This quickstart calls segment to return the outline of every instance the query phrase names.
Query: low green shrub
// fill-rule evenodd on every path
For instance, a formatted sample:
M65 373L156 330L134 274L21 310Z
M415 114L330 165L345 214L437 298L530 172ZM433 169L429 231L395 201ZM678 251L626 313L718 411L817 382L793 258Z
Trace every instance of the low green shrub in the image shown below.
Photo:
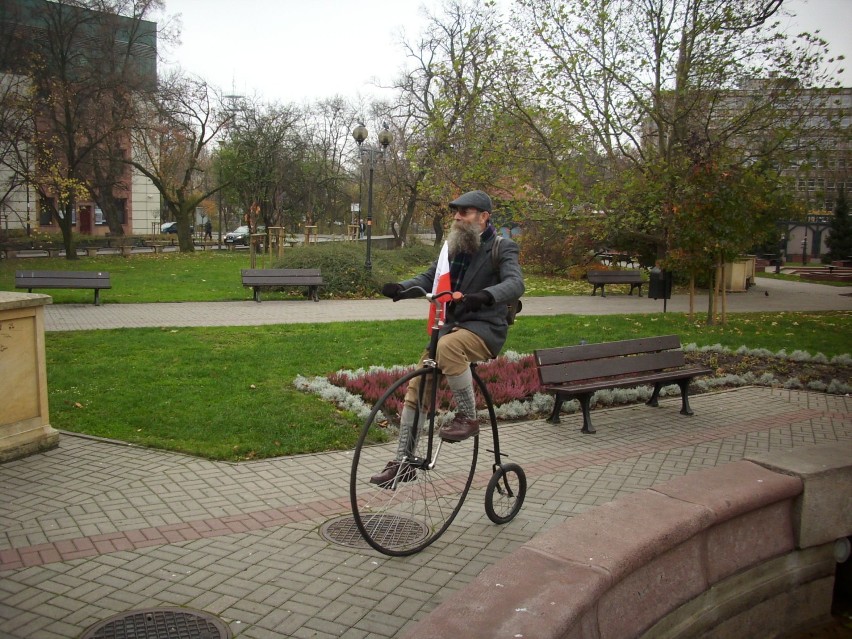
M437 248L422 245L392 250L371 250L371 271L365 268L366 253L364 243L345 243L337 242L294 249L286 252L276 264L275 268L317 268L321 270L325 286L320 289L322 297L341 298L363 298L376 296L385 282L398 281L425 270L437 256Z

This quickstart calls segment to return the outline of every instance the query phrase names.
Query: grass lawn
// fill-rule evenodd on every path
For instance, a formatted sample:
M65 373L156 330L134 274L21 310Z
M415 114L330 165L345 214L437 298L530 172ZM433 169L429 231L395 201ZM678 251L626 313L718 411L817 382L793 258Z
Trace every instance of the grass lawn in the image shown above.
M190 254L170 253L133 255L129 258L120 256L100 256L69 261L62 258L19 258L0 261L0 290L14 291L14 274L16 270L83 270L106 271L110 273L112 288L101 293L103 304L196 301L252 300L251 289L242 287L239 270L250 267L248 251L209 251ZM380 251L373 251L373 286L375 293L385 281L402 278L422 270L426 260L399 260L400 251ZM584 281L574 281L564 277L526 273L527 296L544 296L588 294L590 285ZM90 303L92 294L90 290L57 289L38 291L52 295L54 303ZM328 251L326 246L295 249L285 253L285 267L301 267L297 260L314 251ZM320 288L320 296L344 296L345 291L329 286ZM340 251L357 251L357 267L363 271L361 253L358 246L337 247ZM286 293L272 293L270 299L284 295L301 296L301 291L292 288ZM257 262L257 268L273 268L272 260L267 256L265 263ZM429 251L421 247L416 256L429 256ZM345 281L337 286L345 288Z
M14 271L19 270L60 270L105 271L110 273L112 288L101 292L102 303L143 303L156 302L245 300L252 298L251 290L241 286L240 269L250 267L248 252L210 251L190 254L170 253L134 255L130 257L106 255L69 261L62 258L17 258L0 262L0 290L14 290ZM54 303L90 303L92 294L90 290L56 289L42 292L52 295Z
M47 333L46 337L51 425L57 428L224 460L249 459L353 447L359 425L357 418L316 397L294 389L294 377L324 375L336 371L415 362L425 342L422 320L399 321L213 328L131 329ZM521 317L512 329L505 349L525 353L553 346L675 333L686 343L740 347L801 350L832 356L849 352L852 312L815 313L732 314L726 326L708 326L674 313L637 316L594 316Z
M297 391L292 384L295 376L324 376L337 370L414 363L425 343L422 320L410 321L211 328L141 329L47 333L46 337L51 425L57 428L219 459L236 460L349 448L354 444L359 420L314 396ZM727 326L705 326L702 319L690 322L685 315L519 317L505 348L527 354L538 348L674 333L680 335L683 343L807 351L831 356L848 353L852 313L730 314ZM70 261L58 258L22 258L0 261L0 290L14 290L14 270L103 270L111 272L113 288L102 292L103 303L249 300L252 291L241 286L240 269L249 267L248 252L207 252L101 256ZM366 275L363 268L363 246L353 242L286 250L282 267L321 267L328 285L320 290L323 296L347 297L376 295L383 281L397 281L422 270L437 249L423 246L395 251L373 251L373 270ZM526 272L527 296L589 294L588 282ZM91 290L48 290L55 303L91 303ZM257 267L273 267L269 258Z

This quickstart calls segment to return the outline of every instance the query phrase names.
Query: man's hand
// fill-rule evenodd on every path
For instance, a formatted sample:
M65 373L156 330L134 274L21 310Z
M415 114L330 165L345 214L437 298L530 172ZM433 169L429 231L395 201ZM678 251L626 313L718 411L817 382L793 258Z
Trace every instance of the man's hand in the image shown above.
M383 296L390 298L395 302L402 299L401 293L403 288L399 283L391 282L392 283L387 283L382 286L381 292Z
M493 304L494 300L493 296L488 291L481 291L476 293L466 294L462 302L462 310L466 312L475 312L479 310L484 306L489 306Z

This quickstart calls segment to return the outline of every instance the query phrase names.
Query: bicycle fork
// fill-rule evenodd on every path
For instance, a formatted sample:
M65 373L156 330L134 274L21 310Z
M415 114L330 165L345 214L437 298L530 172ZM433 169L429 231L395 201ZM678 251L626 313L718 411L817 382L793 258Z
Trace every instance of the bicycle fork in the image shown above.
M402 462L412 468L430 471L434 470L440 455L441 448L444 442L438 437L435 445L438 382L440 378L440 372L434 359L428 358L424 360L423 365L432 369L432 373L428 377L428 383L421 383L427 379L422 380L418 389L417 406L413 422L408 429L406 446ZM425 456L417 456L418 446L425 427L428 434ZM424 401L428 392L428 401Z

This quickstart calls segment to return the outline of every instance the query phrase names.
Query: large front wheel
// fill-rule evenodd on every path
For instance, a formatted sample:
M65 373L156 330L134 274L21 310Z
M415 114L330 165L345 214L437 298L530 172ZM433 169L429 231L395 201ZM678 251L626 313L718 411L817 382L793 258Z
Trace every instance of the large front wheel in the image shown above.
M394 383L377 402L363 425L354 453L350 478L350 500L355 522L363 537L370 546L382 553L393 556L411 555L423 549L441 536L459 512L472 483L478 451L478 436L458 443L442 442L437 435L439 424L438 416L424 412L416 416L415 427L410 429L400 428L400 415L403 397L410 381L418 377L422 388L430 387L435 370L427 368L418 368ZM379 429L394 433L390 445L373 445L371 440ZM385 469L389 462L395 462L389 481L380 484L371 482L371 478ZM428 405L433 399L424 398L424 403Z

